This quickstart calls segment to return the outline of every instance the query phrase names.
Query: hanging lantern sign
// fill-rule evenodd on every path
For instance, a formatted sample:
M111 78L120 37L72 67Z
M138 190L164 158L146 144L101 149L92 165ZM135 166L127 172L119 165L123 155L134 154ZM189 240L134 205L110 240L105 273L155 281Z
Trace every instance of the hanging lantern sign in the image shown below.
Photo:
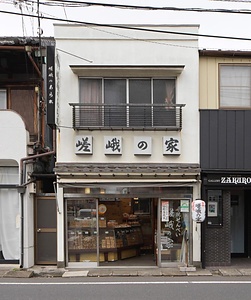
M204 201L199 199L196 199L196 200L192 202L192 219L197 222L199 223L204 221L205 220L205 216L206 206Z

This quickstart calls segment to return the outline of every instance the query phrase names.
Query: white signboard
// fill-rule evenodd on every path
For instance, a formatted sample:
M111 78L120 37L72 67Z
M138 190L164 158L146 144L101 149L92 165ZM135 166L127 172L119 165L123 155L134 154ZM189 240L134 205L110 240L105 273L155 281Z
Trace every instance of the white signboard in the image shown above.
M180 135L172 135L168 136L164 136L163 139L163 155L180 155L181 153L181 140Z
M189 200L180 200L180 211L183 212L189 212Z
M120 136L105 136L104 139L104 154L122 155L122 137Z
M138 137L134 137L134 155L151 155L152 153L152 138L147 136L136 136Z
M75 139L75 153L78 154L92 154L93 152L93 140L92 136L86 135L77 135Z

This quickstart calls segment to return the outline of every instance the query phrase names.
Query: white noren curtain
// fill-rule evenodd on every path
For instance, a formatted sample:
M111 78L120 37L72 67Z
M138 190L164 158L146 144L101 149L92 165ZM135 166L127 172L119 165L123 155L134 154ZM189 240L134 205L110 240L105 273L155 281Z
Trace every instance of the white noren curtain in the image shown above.
M17 189L12 189L0 188L0 249L5 260L18 260L20 257L20 243L19 208L19 197ZM18 184L18 168L14 167L0 167L0 184Z

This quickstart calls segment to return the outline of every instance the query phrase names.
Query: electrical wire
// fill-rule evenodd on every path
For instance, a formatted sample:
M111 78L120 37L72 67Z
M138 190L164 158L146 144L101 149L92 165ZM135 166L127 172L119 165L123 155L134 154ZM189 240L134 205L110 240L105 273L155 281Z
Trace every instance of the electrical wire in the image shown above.
M171 7L166 7L144 6L131 5L117 4L102 3L96 2L77 1L67 0L46 0L44 1L40 1L41 6L42 5L51 6L55 6L76 7L99 6L111 8L126 9L143 10L147 10L151 11L153 10L172 11L203 12L216 13L247 14L251 14L251 10L249 9L221 9L193 8ZM26 0L26 2L35 2L35 0ZM244 1L241 2L244 3Z
M136 27L132 26L106 24L94 23L86 22L74 20L69 20L68 18L67 22L70 23L78 24L88 26L94 26L103 27L116 28L129 30L140 31L157 33L166 34L180 35L189 36L203 37L221 39L227 39L243 41L251 41L251 38L240 37L226 36L215 35L203 34L186 32L170 31L165 30L165 31L153 29ZM66 20L61 18L51 17L40 16L40 19L50 20L57 21L66 22ZM4 11L0 10L0 13L23 16L31 17L29 14L22 14L14 12ZM37 16L33 16L32 17L36 18L37 18Z

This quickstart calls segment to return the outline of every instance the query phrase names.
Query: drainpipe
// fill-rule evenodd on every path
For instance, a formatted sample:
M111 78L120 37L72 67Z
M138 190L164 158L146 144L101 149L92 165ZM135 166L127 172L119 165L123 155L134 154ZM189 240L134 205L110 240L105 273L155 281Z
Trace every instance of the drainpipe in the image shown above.
M29 58L33 66L37 72L41 80L42 78L43 80L42 75L42 74L38 67L33 59L31 55L32 48L29 46L25 46L25 51L26 51Z

